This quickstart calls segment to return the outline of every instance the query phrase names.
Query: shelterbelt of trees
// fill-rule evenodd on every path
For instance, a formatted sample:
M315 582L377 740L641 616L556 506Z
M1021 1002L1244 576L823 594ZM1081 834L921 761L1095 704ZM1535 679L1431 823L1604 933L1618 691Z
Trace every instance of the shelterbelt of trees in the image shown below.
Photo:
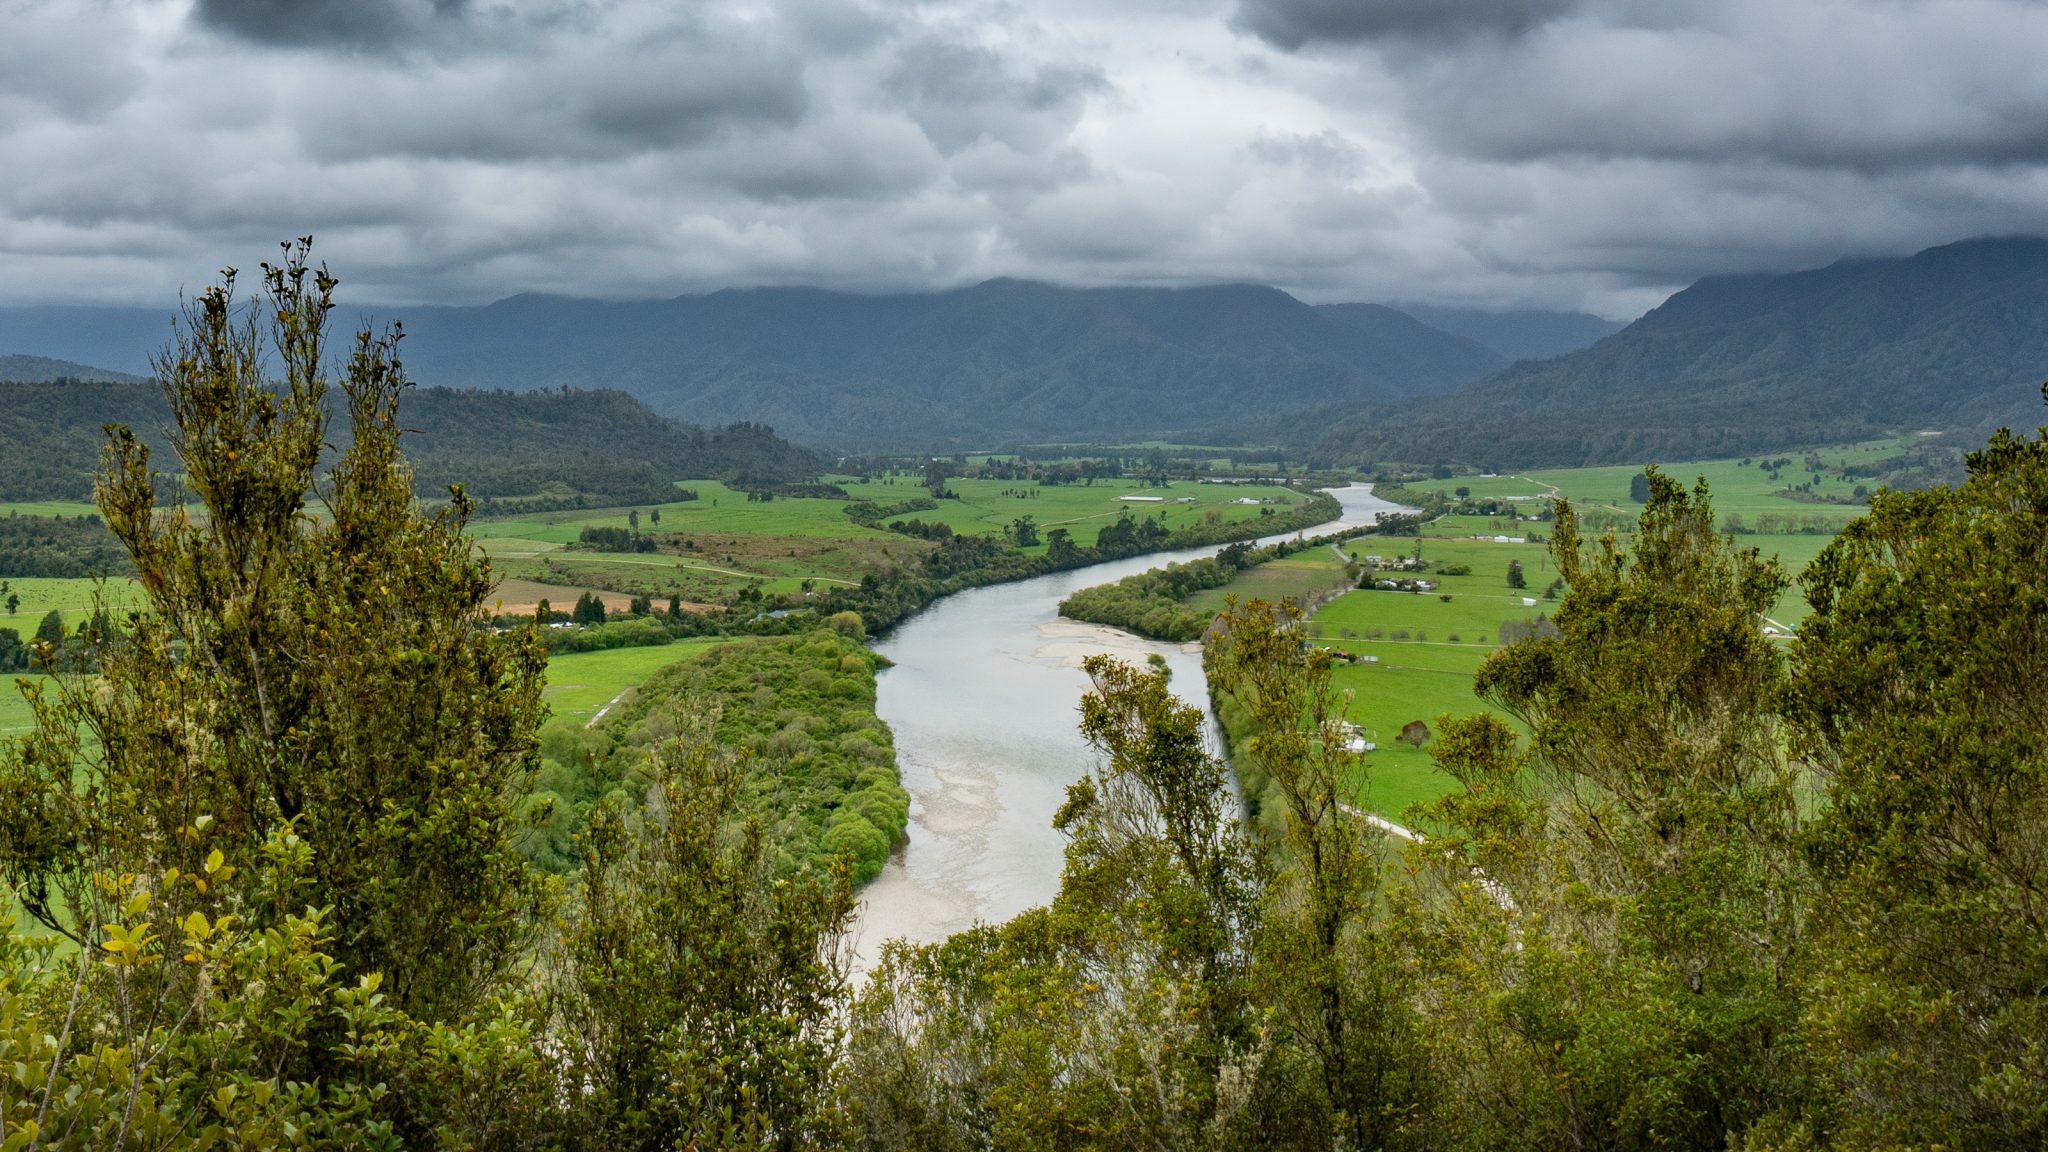
M1310 549L1325 547L1365 533L1370 529L1280 542L1255 549L1241 542L1221 550L1218 555L1147 570L1110 583L1081 590L1060 601L1059 614L1071 619L1121 628L1152 639L1171 642L1187 642L1201 638L1211 625L1214 615L1186 608L1183 602L1195 592L1226 586L1245 570Z
M0 518L0 577L45 577L68 578L132 574L133 569L124 550L97 515L71 517L23 515L15 513Z
M1245 605L1207 658L1274 807L1272 829L1241 826L1226 767L1204 749L1202 716L1148 671L1096 657L1079 721L1101 757L1055 817L1070 846L1052 904L929 946L890 945L864 988L849 988L843 947L852 863L785 867L767 822L744 812L748 760L700 710L648 741L639 801L597 804L567 877L529 867L515 798L534 765L543 657L532 630L486 626L487 572L461 534L465 504L423 514L398 451L400 376L389 337L365 333L340 376L356 433L325 484L331 516L302 516L324 441L322 326L333 282L298 249L265 275L283 380L266 387L231 332L226 284L195 301L177 439L205 518L155 509L142 445L119 434L100 507L135 563L150 606L102 628L100 675L35 691L36 729L0 749L0 870L26 918L0 937L0 1114L8 1148L858 1148L2037 1149L2048 1136L2048 855L2048 636L2048 444L2001 433L1957 487L1879 496L1804 578L1815 611L1788 652L1757 627L1785 576L1716 534L1707 496L1658 476L1629 546L1586 540L1561 506L1553 549L1570 588L1550 634L1489 657L1475 688L1528 725L1528 739L1489 715L1438 721L1435 754L1463 787L1423 813L1428 839L1404 843L1354 811L1328 668L1283 609Z
M1092 546L1077 543L1068 529L1055 528L1046 533L1047 550L1040 555L1021 551L994 537L953 535L944 538L913 567L900 567L865 576L858 587L833 589L820 599L819 611L856 611L877 632L893 626L941 597L964 589L1083 567L1100 562L1151 552L1226 544L1258 536L1300 530L1334 520L1342 514L1341 504L1326 492L1315 492L1306 500L1281 512L1247 520L1194 524L1170 530L1159 520L1125 514L1098 529Z

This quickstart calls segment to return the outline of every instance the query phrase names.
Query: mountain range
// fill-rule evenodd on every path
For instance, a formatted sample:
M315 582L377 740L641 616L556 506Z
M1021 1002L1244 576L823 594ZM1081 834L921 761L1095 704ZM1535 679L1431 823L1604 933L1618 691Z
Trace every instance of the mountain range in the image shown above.
M1469 312L1363 304L1310 305L1265 286L1079 289L1002 279L948 292L867 295L798 288L731 290L659 301L611 302L524 294L484 306L405 308L407 367L421 383L466 388L623 390L663 415L703 424L760 421L801 442L846 449L957 450L1022 443L1107 442L1179 437L1202 442L1282 444L1332 463L1457 460L1491 467L1636 462L1748 453L1927 429L1979 434L1999 424L2030 427L2041 419L2037 383L2048 371L2048 239L1985 238L1933 248L1905 258L1847 260L1811 271L1705 278L1624 328L1583 314ZM167 316L141 309L0 309L0 347L133 371L168 335Z
M1706 458L1925 430L1956 431L1975 441L1997 425L2031 429L2045 421L2039 384L2048 374L2048 239L1983 238L1928 249L1906 258L1849 260L1792 274L1715 277L1700 281L1612 336L1560 357L1516 364L1455 392L1369 407L1334 407L1269 422L1253 431L1307 446L1325 460L1463 461L1483 466L1575 465Z
M1245 284L1173 289L1074 289L1010 279L945 292L868 295L799 288L738 289L657 301L615 302L522 294L486 306L405 308L407 370L422 384L526 390L560 387L623 389L666 415L701 423L762 421L799 440L846 448L954 448L1015 441L1142 439L1251 413L1278 413L1324 404L1372 404L1448 390L1504 368L1524 346L1510 328L1542 323L1541 314L1518 314L1490 328L1483 313L1443 313L1472 334L1451 333L1375 303L1311 306L1275 289ZM0 345L142 371L168 335L168 316L148 310L46 307L0 310ZM1567 326L1594 318L1561 316L1552 326Z
M73 380L98 383L143 383L143 377L66 360L30 355L0 354L0 381L29 382L48 382L60 380Z

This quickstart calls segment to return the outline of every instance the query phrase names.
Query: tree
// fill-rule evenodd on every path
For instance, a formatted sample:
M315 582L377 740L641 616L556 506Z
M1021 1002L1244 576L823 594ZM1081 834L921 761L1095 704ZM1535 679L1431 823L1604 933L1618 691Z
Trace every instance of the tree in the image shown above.
M828 872L777 877L773 850L758 819L738 820L737 801L751 771L745 757L714 744L710 717L683 713L666 726L674 734L649 755L654 798L643 815L614 798L598 808L586 839L579 916L563 927L558 987L573 1131L585 1147L653 1150L686 1147L797 1149L827 1144L833 1121L826 1081L836 1051L846 974L839 942L853 906L846 856Z
M1561 502L1552 554L1569 588L1552 631L1500 648L1483 663L1474 689L1531 732L1525 750L1508 724L1492 714L1439 721L1434 760L1465 787L1418 814L1446 832L1410 850L1438 897L1419 911L1414 945L1430 991L1425 1014L1450 1097L1473 1105L1452 1116L1456 1138L1476 1146L1664 1146L1723 1150L1756 1127L1796 1119L1805 1101L1798 985L1806 886L1796 847L1801 831L1799 773L1784 757L1774 709L1785 678L1783 656L1761 632L1761 619L1787 583L1777 565L1716 535L1705 484L1690 492L1653 470L1650 497L1626 552L1612 538L1582 542L1573 508Z
M1631 476L1629 497L1630 501L1639 504L1645 504L1649 501L1651 491L1649 479L1646 473L1638 473Z
M484 603L493 581L462 531L470 503L460 489L439 513L421 513L399 454L397 332L360 334L340 378L353 435L322 483L330 365L322 343L334 280L308 266L305 240L265 271L265 292L240 321L230 272L193 302L157 370L172 412L179 468L204 514L158 506L148 450L127 429L113 428L95 500L134 563L147 604L118 630L101 615L83 629L101 672L30 690L35 730L0 747L0 871L25 909L76 949L0 937L1 1046L36 1068L34 1079L0 1078L10 1142L114 1149L211 1141L225 1124L243 1146L530 1145L536 1112L550 1099L511 974L544 910L546 890L513 848L510 802L531 765L545 655L528 629L494 633ZM272 355L284 378L262 376Z
M1079 548L1073 543L1070 531L1065 528L1053 528L1046 536L1047 550L1046 555L1049 561L1056 565L1069 565L1079 556Z
M53 608L42 617L34 634L34 640L53 645L61 645L65 639L66 631L61 612Z
M1060 891L1050 906L919 949L892 945L856 1009L844 1081L862 1148L1268 1146L1247 1096L1255 1092L1268 1061L1250 994L1250 947L1259 918L1257 852L1234 823L1225 769L1204 747L1202 711L1173 698L1163 676L1100 655L1085 662L1094 687L1083 701L1082 731L1103 757L1102 768L1073 785L1055 823L1070 839Z
M661 514L659 506L649 509L649 518L651 526L660 524Z
M1513 589L1523 589L1528 586L1521 562L1517 560L1510 560L1507 572L1507 586Z
M1330 653L1301 643L1298 608L1255 600L1226 612L1221 642L1205 655L1215 684L1227 697L1222 706L1249 734L1238 762L1250 789L1277 797L1282 850L1290 862L1267 891L1254 982L1274 1028L1290 1050L1296 1081L1281 1093L1287 1102L1261 1118L1273 1143L1327 1146L1333 1133L1349 1148L1393 1146L1425 1104L1428 1087L1415 1060L1416 1018L1387 919L1379 833L1348 801L1361 774L1359 760L1347 747L1342 699L1330 688Z
M1962 485L1909 492L1886 490L1812 564L1802 582L1814 612L1799 628L1790 709L1797 753L1811 763L1828 790L1810 845L1819 880L1816 989L1810 1024L1834 1104L1833 1128L1844 1147L2036 1148L2048 1139L2048 1003L2042 993L2048 958L2048 564L2048 428L2030 440L2002 431L1970 458Z
M1017 518L1009 526L1005 533L1018 548L1033 547L1041 541L1033 516L1025 515Z
M580 595L572 611L571 618L573 622L583 625L592 625L601 624L605 621L606 611L602 600L594 593L586 591Z
M432 517L416 509L398 446L397 406L406 382L395 360L398 332L359 334L341 377L353 434L322 490L322 516L308 513L327 427L325 329L334 280L308 267L304 241L265 271L265 291L246 322L236 320L232 271L188 308L175 344L157 363L174 420L172 443L204 516L158 508L148 449L126 429L114 428L96 502L132 558L150 607L101 656L101 681L37 700L37 731L4 760L4 787L21 801L0 817L0 865L30 911L55 930L73 934L98 921L99 898L84 881L95 871L154 876L174 867L195 875L205 859L185 832L199 813L216 820L217 842L230 861L243 859L275 829L292 825L312 853L303 905L332 907L333 954L355 974L382 973L394 1002L427 1019L450 1019L485 995L514 959L539 907L540 891L512 846L508 795L531 767L545 656L530 633L486 628L490 572L462 532L470 503L462 493ZM266 316L283 381L267 383L256 315Z
M637 534L639 527L640 519L638 509L633 509L628 512L629 528L629 532Z

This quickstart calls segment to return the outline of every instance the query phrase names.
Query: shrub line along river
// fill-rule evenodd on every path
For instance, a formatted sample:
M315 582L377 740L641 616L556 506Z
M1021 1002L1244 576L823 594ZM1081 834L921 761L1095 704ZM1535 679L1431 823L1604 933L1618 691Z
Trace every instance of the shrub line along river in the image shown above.
M863 892L851 933L857 976L873 966L883 940L901 936L920 943L938 941L979 921L1001 922L1056 895L1065 840L1050 824L1070 785L1097 761L1077 731L1080 698L1090 687L1080 661L1102 651L1137 663L1156 652L1166 659L1177 694L1207 708L1199 645L1152 642L1118 630L1061 619L1057 604L1073 592L1160 566L1213 555L1214 547L1145 555L951 595L906 621L874 647L894 664L879 675L877 712L893 729L902 781L912 796L908 841ZM1371 524L1381 512L1413 511L1373 496L1370 484L1330 490L1345 510L1339 519L1307 531L1318 533ZM1297 535L1287 532L1258 541L1264 545ZM1210 719L1211 748L1221 746Z

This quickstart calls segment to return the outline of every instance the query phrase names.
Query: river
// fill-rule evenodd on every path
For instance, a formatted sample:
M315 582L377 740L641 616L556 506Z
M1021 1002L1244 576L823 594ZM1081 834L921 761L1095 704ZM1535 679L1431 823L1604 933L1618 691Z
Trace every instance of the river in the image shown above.
M877 712L893 729L902 781L911 796L908 840L863 893L851 935L856 973L870 969L884 940L901 936L917 942L937 941L978 921L1000 922L1054 897L1062 868L1064 839L1050 824L1068 786L1095 765L1096 758L1077 732L1080 699L1090 686L1080 667L1083 656L1104 651L1138 663L1154 652L1165 656L1177 691L1189 701L1206 704L1199 644L1179 645L1147 641L1119 630L1060 619L1056 607L1070 593L1162 565L1215 554L1213 547L1140 556L1007 584L969 590L940 600L897 628L875 648L894 664L879 675ZM1373 496L1369 484L1331 490L1345 510L1340 519L1308 531L1318 534L1372 522L1380 512L1412 511Z

